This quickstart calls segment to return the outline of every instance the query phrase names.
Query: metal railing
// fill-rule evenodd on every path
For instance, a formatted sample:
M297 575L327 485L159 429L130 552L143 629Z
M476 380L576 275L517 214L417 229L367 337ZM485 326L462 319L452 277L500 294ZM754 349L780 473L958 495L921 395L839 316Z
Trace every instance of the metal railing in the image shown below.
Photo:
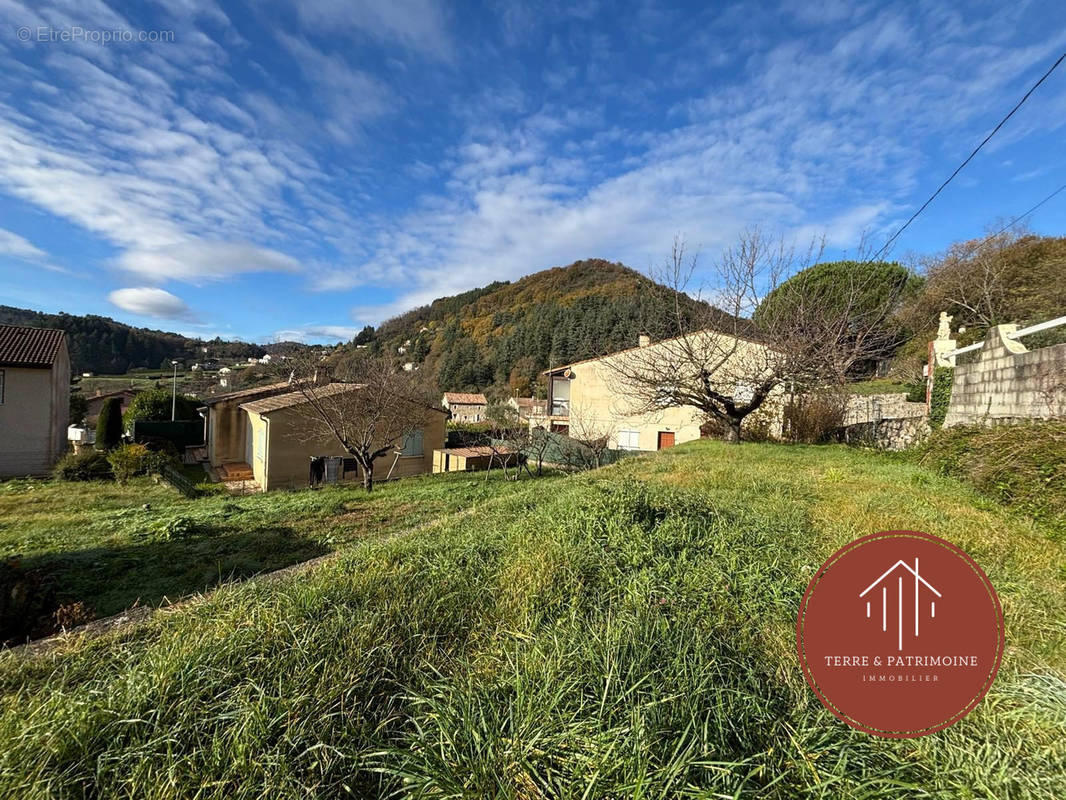
M1017 340L1031 334L1047 330L1066 324L1066 315L1043 322L1021 329L1012 333L1006 334L1006 338L1013 340ZM983 341L951 351L941 354L941 357L946 359L981 349L985 343Z
M176 489L187 498L195 498L200 496L201 492L189 478L173 466L169 464L165 464L160 469L159 473L161 478Z

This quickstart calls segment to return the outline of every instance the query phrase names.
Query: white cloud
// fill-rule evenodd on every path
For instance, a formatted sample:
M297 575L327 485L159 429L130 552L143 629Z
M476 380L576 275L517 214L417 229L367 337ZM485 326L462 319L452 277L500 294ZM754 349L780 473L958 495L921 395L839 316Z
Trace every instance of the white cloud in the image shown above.
M381 82L365 72L353 69L339 54L327 54L315 48L304 39L282 33L277 38L291 54L308 83L310 90L329 111L325 121L325 127L333 137L341 141L350 141L365 121L399 109L402 101Z
M119 256L115 263L123 270L159 280L171 279L195 282L225 278L244 273L261 272L297 272L301 266L295 259L273 250L243 243L194 240L162 247L130 249Z
M174 320L192 320L194 315L182 299L171 293L161 289L148 287L137 288L125 288L113 291L107 296L110 302L121 309L139 315Z
M48 254L23 237L8 230L0 228L0 256L8 256L32 263L51 271L69 273L69 271L52 263Z
M361 329L357 327L330 325L310 325L297 328L277 330L273 337L278 341L315 342L329 342L346 341L351 339L358 334Z
M358 31L383 41L396 41L423 55L441 59L451 58L454 50L447 28L444 6L436 0L293 0L301 21L308 32L320 36L339 31Z
M24 260L35 261L47 260L48 256L45 252L21 236L5 229L0 229L0 255L7 255Z

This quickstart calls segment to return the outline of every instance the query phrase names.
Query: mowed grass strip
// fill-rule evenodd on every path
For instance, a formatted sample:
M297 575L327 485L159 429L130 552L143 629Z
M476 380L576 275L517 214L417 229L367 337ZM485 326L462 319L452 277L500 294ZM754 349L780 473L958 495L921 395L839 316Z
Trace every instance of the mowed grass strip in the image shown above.
M83 602L99 617L118 613L134 604L155 605L165 598L171 601L213 586L297 563L344 547L363 538L395 533L521 487L525 484L505 481L498 471L488 476L459 473L424 476L381 484L369 495L358 486L337 486L315 491L281 492L233 497L221 493L188 500L171 488L141 477L124 486L113 482L68 483L19 479L0 483L0 559L18 559L19 566L54 587L56 604Z
M120 638L76 644L36 659L7 654L0 661L0 796L235 797L383 796L440 797L1066 797L1063 550L1039 525L1006 515L961 485L901 461L841 448L794 448L702 442L549 485L531 483L462 517L450 516L414 536L360 542L336 560L279 586L225 586L208 600L166 613ZM982 564L1005 601L1009 641L1003 669L987 699L970 716L946 731L916 740L881 740L851 731L822 708L802 680L792 645L796 609L810 574L835 548L857 535L885 528L919 528L956 541Z

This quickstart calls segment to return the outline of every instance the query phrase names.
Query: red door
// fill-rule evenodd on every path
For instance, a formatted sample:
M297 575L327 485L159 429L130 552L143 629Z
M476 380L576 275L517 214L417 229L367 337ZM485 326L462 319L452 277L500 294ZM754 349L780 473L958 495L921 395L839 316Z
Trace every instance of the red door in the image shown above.
M674 446L675 442L675 432L670 432L660 431L658 434L658 449L668 448Z

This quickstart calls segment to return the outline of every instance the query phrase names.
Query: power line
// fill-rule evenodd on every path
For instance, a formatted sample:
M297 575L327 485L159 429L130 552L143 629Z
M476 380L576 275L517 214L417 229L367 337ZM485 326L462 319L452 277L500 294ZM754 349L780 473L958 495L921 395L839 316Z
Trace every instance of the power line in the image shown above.
M1012 227L1018 222L1033 213L1050 200L1060 193L1066 190L1066 183L1056 189L1028 210L1013 219L1001 228L993 233L984 238L990 239L1002 233Z
M932 202L941 192L961 171L1019 109L1033 93L1054 71L1066 58L1065 51L1026 93L1010 111L936 190L922 205L886 242L868 261L872 262L878 259L903 232Z

